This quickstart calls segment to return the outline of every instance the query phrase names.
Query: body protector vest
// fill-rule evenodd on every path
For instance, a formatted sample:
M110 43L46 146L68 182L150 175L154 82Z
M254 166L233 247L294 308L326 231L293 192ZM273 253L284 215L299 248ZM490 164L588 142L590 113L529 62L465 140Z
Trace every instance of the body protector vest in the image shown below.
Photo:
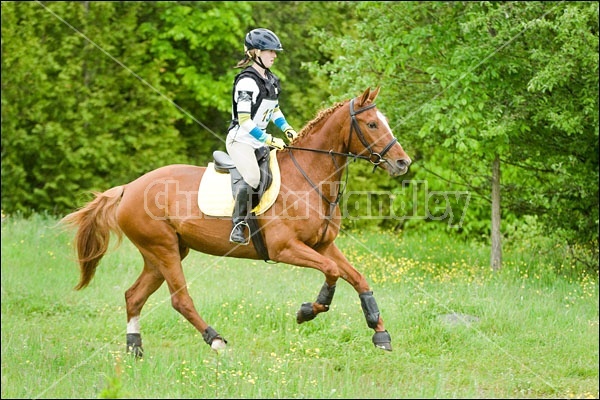
M232 120L228 130L229 131L240 123L238 121L236 95L235 91L238 83L242 78L250 77L255 81L259 89L259 93L255 102L252 103L251 110L251 118L261 130L265 130L273 114L274 110L278 104L278 99L281 89L279 80L268 68L265 72L268 79L264 79L254 68L250 66L246 68L235 77L232 90Z

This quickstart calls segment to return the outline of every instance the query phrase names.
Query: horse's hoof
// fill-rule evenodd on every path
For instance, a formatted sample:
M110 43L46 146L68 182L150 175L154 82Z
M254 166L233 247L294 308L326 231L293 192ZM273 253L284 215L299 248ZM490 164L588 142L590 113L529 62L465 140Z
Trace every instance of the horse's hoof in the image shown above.
M301 308L297 311L296 318L296 322L299 324L309 321L315 318L315 314L313 312L312 303L308 302L304 302L306 303L302 303Z
M127 349L127 353L131 353L137 358L142 358L144 351L142 346L141 335L138 333L131 334L127 334L126 337Z
M391 341L391 337L387 331L383 331L379 332L375 332L373 336L373 342L376 347L387 351L392 351Z
M133 355L137 358L143 358L144 351L142 347L138 346L128 346L128 353L129 353Z
M226 343L225 341L218 338L216 338L212 341L211 346L211 347L214 351L218 352L225 349L226 347Z

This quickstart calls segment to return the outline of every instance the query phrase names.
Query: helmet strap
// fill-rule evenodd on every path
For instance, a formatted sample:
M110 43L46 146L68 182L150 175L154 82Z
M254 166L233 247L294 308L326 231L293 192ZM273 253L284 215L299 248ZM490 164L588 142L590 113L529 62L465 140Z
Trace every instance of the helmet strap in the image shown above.
M254 60L257 64L265 70L265 71L268 70L265 66L260 56L256 56Z

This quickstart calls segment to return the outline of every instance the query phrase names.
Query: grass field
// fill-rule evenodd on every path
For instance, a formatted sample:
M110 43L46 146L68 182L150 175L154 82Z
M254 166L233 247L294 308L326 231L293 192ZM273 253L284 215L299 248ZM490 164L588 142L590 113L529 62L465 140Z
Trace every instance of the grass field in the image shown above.
M200 334L171 307L166 284L149 299L142 314L142 334L146 356L139 362L124 353L126 320L123 294L141 271L141 256L128 240L104 257L89 288L74 292L79 275L71 245L72 235L54 227L57 221L37 216L31 219L7 218L2 221L1 305L2 325L1 398L599 398L598 277L581 274L558 274L526 245L504 255L504 268L496 274L489 271L489 251L483 246L463 243L449 236L427 236L373 232L345 232L336 242L371 285L394 346L392 353L376 349L371 342L373 331L367 327L356 292L345 282L339 281L331 310L306 324L296 325L295 314L302 302L314 301L325 278L317 271L281 264L222 258L192 252L183 264L192 297L202 317L229 341L227 351L216 354L204 342ZM470 322L447 320L448 314L471 316Z

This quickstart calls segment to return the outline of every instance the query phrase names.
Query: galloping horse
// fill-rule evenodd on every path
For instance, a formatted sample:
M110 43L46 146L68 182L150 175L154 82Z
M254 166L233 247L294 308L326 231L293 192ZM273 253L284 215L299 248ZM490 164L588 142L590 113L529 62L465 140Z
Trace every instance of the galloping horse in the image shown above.
M350 159L364 159L385 170L392 176L404 175L412 161L393 135L386 118L376 107L374 101L379 92L378 88L367 88L361 96L338 103L322 111L300 131L295 141L288 147L275 153L281 173L281 189L267 216L257 215L256 219L270 260L320 270L326 277L315 301L303 303L296 315L297 322L302 323L313 319L320 313L328 311L339 277L348 282L359 295L368 327L375 331L372 340L376 347L391 351L391 337L386 330L373 294L364 276L353 267L334 242L341 227L341 213L338 205L344 186L342 179ZM135 282L125 293L127 317L127 350L140 358L143 354L140 326L141 310L149 297L166 281L171 295L172 306L202 334L204 341L217 351L226 347L227 341L201 318L189 294L182 268L182 261L191 249L211 255L251 259L263 259L254 246L230 243L231 217L214 218L204 215L198 205L198 187L207 168L188 165L169 165L154 170L127 184L99 193L86 205L61 219L68 226L77 227L75 239L80 269L80 280L75 290L82 289L89 284L101 259L107 250L112 230L121 241L123 232L139 250L144 260L143 270Z

